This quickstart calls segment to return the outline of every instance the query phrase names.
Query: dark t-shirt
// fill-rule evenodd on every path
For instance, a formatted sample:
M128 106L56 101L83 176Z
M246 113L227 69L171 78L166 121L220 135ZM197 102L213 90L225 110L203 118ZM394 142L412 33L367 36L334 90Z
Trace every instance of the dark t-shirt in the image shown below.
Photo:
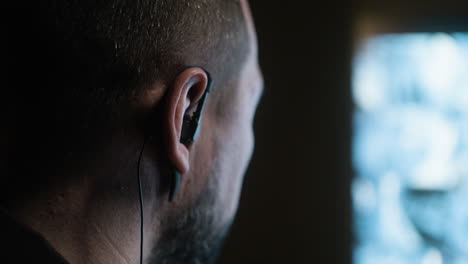
M62 264L68 264L68 262L54 250L48 242L39 234L29 229L16 221L1 210L0 211L0 236L1 254L0 263L19 263Z

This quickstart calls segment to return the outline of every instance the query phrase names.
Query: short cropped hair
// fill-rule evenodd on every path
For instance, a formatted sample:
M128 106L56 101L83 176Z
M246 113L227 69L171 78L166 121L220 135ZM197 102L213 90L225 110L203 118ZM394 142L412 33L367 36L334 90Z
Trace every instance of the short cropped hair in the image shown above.
M15 135L1 135L11 139L7 147L7 171L26 169L34 173L34 166L40 166L45 159L58 160L56 167L65 166L61 160L69 150L81 147L83 142L92 141L92 134L103 124L122 115L122 108L157 80L168 81L187 66L201 66L209 71L219 84L232 79L239 73L249 48L246 43L247 31L239 0L36 0L18 1L8 11L8 41L6 50L8 55L7 109L4 123ZM28 181L28 179L14 179L7 175L9 182L21 185L18 181ZM27 159L28 167L20 161Z
M47 85L47 90L63 90L77 94L89 93L94 100L99 99L106 103L133 95L137 90L159 78L174 74L187 64L195 64L205 67L215 75L220 71L224 73L241 63L246 46L241 44L245 37L245 27L239 0L48 0L44 1L30 1L30 7L25 4L21 10L9 29L9 47L14 53L14 70L20 69L19 74L24 77L34 75L36 85ZM186 61L188 53L196 53L191 55L192 61ZM21 82L15 82L14 87L21 87ZM19 29L15 23L22 24ZM31 10L38 5L38 9ZM31 2L44 2L39 4ZM32 68L27 65L37 66Z

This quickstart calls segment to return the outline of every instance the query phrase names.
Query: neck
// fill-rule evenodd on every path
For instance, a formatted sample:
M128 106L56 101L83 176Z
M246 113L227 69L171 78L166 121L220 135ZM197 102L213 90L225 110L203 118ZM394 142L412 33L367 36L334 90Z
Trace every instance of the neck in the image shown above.
M32 199L27 203L22 205L20 209L9 210L11 214L26 226L39 233L51 244L53 248L69 262L74 264L87 263L93 264L108 263L137 263L139 256L139 214L135 213L128 214L132 211L137 212L138 208L128 208L127 204L119 204L102 194L88 182L84 181L62 189L58 192L52 191L45 195Z
M18 203L14 205L6 205L9 214L31 229L41 234L51 245L56 251L72 264L129 263L139 263L140 253L140 210L137 180L137 160L142 147L142 142L132 143L117 138L112 140L108 151L93 154L100 158L93 159L90 164L80 164L82 168L87 168L86 173L80 173L76 170L70 170L81 175L69 175L66 171L61 179L70 179L67 181L57 181L49 190L29 196L26 202ZM144 240L144 259L148 258L153 245L158 239L160 227L158 222L163 214L158 195L160 193L159 170L153 160L159 160L156 154L148 151L148 158L143 158L142 169L142 179L144 206Z

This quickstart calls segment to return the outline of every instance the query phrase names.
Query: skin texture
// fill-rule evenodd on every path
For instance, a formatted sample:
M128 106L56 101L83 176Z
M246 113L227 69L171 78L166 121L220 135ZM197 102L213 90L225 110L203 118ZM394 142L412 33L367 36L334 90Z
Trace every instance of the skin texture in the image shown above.
M77 179L65 186L59 186L24 206L12 210L12 214L23 223L44 236L56 250L71 263L138 263L140 255L140 209L138 201L137 168L139 153L143 149L140 167L144 208L144 263L212 263L236 213L244 174L253 151L254 141L252 126L255 111L262 92L263 82L257 59L257 40L247 1L241 0L245 21L249 34L247 41L250 48L242 69L230 83L217 83L215 77L213 91L209 94L203 113L199 136L196 141L186 147L179 142L182 126L183 117L193 111L207 86L207 77L204 70L196 67L188 68L177 75L174 80L158 80L148 90L135 100L133 108L121 125L109 139L105 149L90 167L89 173L70 178ZM174 168L183 175L180 188L173 202L168 202L168 180ZM222 114L218 113L221 104ZM192 62L189 56L186 62Z
M187 149L178 142L178 136L166 142L173 142L174 146L173 164L181 164L178 168L182 172L183 178L180 194L174 203L184 209L166 220L159 238L155 240L150 258L152 263L212 263L217 255L217 251L232 222L237 208L243 177L252 153L254 143L252 125L254 115L262 90L263 83L257 60L257 46L254 28L247 3L242 1L246 23L248 27L250 52L240 74L238 83L229 94L228 99L224 98L220 100L228 100L226 112L221 118L216 113L217 101L208 99L202 122L200 135L196 142ZM190 169L186 170L185 164L189 164ZM201 77L203 85L206 81ZM178 134L177 122L175 126ZM197 73L196 69L193 74Z

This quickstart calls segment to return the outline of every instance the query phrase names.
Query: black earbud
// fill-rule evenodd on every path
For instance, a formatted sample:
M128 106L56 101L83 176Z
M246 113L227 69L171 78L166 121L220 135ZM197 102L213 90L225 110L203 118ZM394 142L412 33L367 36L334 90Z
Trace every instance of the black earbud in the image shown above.
M208 94L211 90L212 86L212 80L208 72L205 71L208 79L207 87L204 93L200 99L196 111L192 115L184 117L181 134L180 142L187 146L191 143L196 140L199 130L199 125L201 121L203 108ZM143 264L143 259L144 215L143 207L142 188L141 180L140 175L140 167L143 153L147 140L146 136L138 158L137 171L140 212L140 264ZM174 167L172 178L169 195L169 201L172 202L178 190L181 180L181 176L179 172Z
M196 110L192 115L188 115L184 117L181 134L180 142L187 146L196 140L199 132L201 119L202 119L202 112L206 101L207 95L211 90L212 86L212 80L208 72L205 72L208 78L207 88L202 96L199 101ZM179 188L181 177L180 173L174 168L173 172L171 185L169 195L169 201L173 201L174 198Z

